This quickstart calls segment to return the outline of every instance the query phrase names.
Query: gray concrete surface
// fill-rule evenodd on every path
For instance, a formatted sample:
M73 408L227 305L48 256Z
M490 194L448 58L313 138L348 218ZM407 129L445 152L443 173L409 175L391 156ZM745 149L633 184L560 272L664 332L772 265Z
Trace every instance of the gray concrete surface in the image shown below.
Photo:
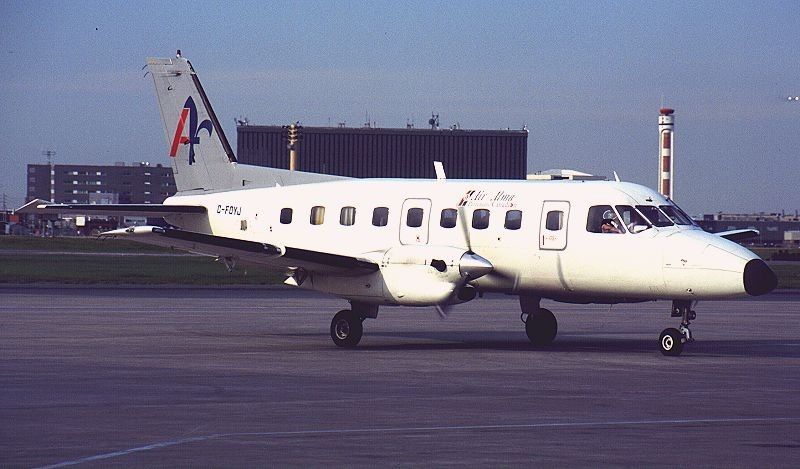
M236 466L319 467L451 466L600 467L799 467L800 457L800 294L775 294L759 299L701 303L692 329L697 339L679 358L665 358L657 351L657 334L665 327L676 326L667 302L609 307L547 303L559 319L560 333L553 347L538 350L528 346L515 298L498 296L456 307L448 320L440 321L433 309L383 308L377 320L368 320L360 349L338 350L329 339L329 321L345 301L289 290L173 288L4 288L0 288L0 467Z

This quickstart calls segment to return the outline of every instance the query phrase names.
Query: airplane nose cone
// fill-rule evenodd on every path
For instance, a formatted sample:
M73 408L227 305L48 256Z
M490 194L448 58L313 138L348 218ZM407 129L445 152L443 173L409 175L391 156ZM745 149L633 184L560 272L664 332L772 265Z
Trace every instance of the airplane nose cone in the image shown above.
M749 295L756 296L768 293L775 289L778 283L776 275L767 265L762 259L751 259L745 266L743 277L745 290Z

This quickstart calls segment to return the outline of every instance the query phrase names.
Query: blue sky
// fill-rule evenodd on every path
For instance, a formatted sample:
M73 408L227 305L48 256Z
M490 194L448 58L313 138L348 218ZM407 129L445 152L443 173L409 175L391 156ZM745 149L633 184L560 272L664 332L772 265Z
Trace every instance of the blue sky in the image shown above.
M657 114L662 102L676 109L676 200L692 213L800 210L800 103L788 102L785 96L800 94L800 3L794 2L338 2L11 2L0 0L0 190L17 206L25 195L25 164L45 162L42 150L55 149L58 163L167 162L165 142L150 78L141 69L147 56L170 56L179 48L193 62L230 139L235 142L234 117L247 116L253 124L282 124L297 120L307 125L363 124L366 114L381 127L405 127L407 120L423 127L433 110L440 114L443 125L493 129L529 127L529 171L568 167L606 176L616 170L623 179L655 187L657 171Z

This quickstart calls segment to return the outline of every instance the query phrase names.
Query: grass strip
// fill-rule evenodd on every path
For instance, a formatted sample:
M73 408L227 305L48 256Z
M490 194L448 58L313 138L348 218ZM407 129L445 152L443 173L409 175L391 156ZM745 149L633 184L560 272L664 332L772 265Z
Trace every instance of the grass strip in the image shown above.
M167 284L196 285L265 285L282 283L283 278L261 267L249 265L228 272L224 265L209 257L191 256L177 256L163 257L153 256L49 255L1 254L0 259L0 283L23 284L43 282L65 284L137 284L144 285Z

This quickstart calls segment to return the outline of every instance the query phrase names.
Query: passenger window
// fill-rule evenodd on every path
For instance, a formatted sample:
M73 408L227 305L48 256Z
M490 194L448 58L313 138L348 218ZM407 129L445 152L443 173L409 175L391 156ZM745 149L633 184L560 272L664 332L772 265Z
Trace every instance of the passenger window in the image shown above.
M386 207L376 207L373 211L372 221L372 225L379 227L386 226L388 223L388 219L389 209Z
M518 210L510 210L506 212L504 227L510 230L517 230L521 228L522 212Z
M640 213L641 213L654 225L658 227L672 226L673 224L669 217L661 211L655 206L643 205L637 205L636 207Z
M586 229L590 232L597 233L610 233L615 234L624 233L625 229L622 223L610 205L599 205L590 207L588 213Z
M563 225L563 211L551 211L547 213L546 220L546 229L550 231L558 231L562 229Z
M291 208L283 208L280 212L280 223L283 224L290 224L292 221L293 209Z
M624 224L631 233L638 233L651 227L650 223L637 211L633 207L625 205L618 205L616 208L620 215Z
M444 209L441 211L440 226L444 228L452 228L456 226L457 220L457 216L458 214L456 209Z
M490 214L489 210L485 209L477 209L473 211L472 224L473 229L484 229L488 228L489 224L489 220Z
M342 208L340 212L340 219L339 221L341 225L346 226L352 226L355 222L355 217L356 211L355 207L347 206Z
M414 228L422 226L423 218L424 213L422 208L410 208L407 213L407 218L406 223L408 227L414 227Z
M311 208L310 221L311 225L319 225L323 224L324 220L325 211L325 207L321 206L315 206Z

